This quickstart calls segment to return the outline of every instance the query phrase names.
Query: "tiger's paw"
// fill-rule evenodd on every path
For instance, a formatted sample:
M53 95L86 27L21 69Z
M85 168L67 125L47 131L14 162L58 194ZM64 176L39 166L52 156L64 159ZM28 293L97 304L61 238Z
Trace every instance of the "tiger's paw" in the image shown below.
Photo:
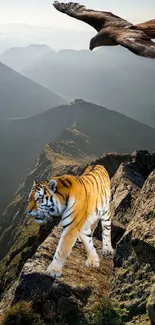
M111 259L114 255L114 251L112 247L108 248L104 248L102 251L103 256L106 257L111 257Z
M99 259L98 255L94 256L91 256L87 259L86 264L87 267L91 267L98 268L100 263L99 260Z
M62 274L62 268L50 265L49 266L46 271L46 274L50 276L55 279L56 278L61 276Z

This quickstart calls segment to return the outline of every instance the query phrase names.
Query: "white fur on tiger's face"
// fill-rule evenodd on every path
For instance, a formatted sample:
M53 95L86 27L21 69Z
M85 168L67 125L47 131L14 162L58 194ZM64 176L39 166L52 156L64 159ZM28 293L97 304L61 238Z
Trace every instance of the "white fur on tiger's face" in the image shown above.
M109 213L110 187L110 181L108 173L103 166L97 165L92 165L87 168L84 173L80 176L65 175L41 182L34 182L32 189L29 195L29 200L27 208L28 214L35 219L35 221L40 223L44 222L50 218L61 215L61 221L63 229L61 237L52 262L47 269L47 273L54 277L60 276L64 265L67 258L70 254L73 247L78 237L83 242L87 255L86 266L99 267L99 258L95 248L94 248L91 229L93 225L98 223L101 218L102 228L103 255L113 255L113 249L111 245L111 221Z

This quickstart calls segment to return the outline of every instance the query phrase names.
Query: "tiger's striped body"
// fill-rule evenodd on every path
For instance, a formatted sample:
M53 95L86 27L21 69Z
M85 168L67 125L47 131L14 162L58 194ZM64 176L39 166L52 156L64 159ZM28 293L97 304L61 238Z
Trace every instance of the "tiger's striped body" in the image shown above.
M29 201L27 209L29 214L38 222L43 222L51 216L56 216L61 215L63 231L52 262L47 269L47 273L54 277L61 275L63 267L67 258L70 254L73 247L78 237L84 245L87 255L86 266L99 267L99 258L93 244L92 233L92 226L98 223L99 219L101 219L102 227L103 251L103 255L113 255L113 250L111 244L111 221L109 213L110 187L110 181L108 173L103 166L97 165L92 166L89 166L81 176L64 175L59 177L54 177L52 180L40 182L35 182L29 196Z

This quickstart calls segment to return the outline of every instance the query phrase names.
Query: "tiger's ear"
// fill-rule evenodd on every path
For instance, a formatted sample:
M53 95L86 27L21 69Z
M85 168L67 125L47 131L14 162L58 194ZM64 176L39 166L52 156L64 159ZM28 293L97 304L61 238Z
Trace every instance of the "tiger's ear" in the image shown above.
M50 181L48 185L50 190L52 190L54 193L56 191L57 185L57 181L53 179L51 180Z
M39 182L35 179L33 183L33 186L36 186L38 183Z

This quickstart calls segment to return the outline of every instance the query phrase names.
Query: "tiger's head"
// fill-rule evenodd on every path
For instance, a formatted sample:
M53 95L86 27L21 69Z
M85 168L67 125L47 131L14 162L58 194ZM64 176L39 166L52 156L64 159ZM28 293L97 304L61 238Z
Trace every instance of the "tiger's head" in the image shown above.
M63 202L61 202L61 198L59 198L56 192L57 190L57 181L54 179L51 180L43 181L42 182L34 181L33 186L29 195L28 203L27 208L27 212L29 216L34 217L36 222L41 223L42 223L48 219L53 216L58 216L62 213L63 207Z

